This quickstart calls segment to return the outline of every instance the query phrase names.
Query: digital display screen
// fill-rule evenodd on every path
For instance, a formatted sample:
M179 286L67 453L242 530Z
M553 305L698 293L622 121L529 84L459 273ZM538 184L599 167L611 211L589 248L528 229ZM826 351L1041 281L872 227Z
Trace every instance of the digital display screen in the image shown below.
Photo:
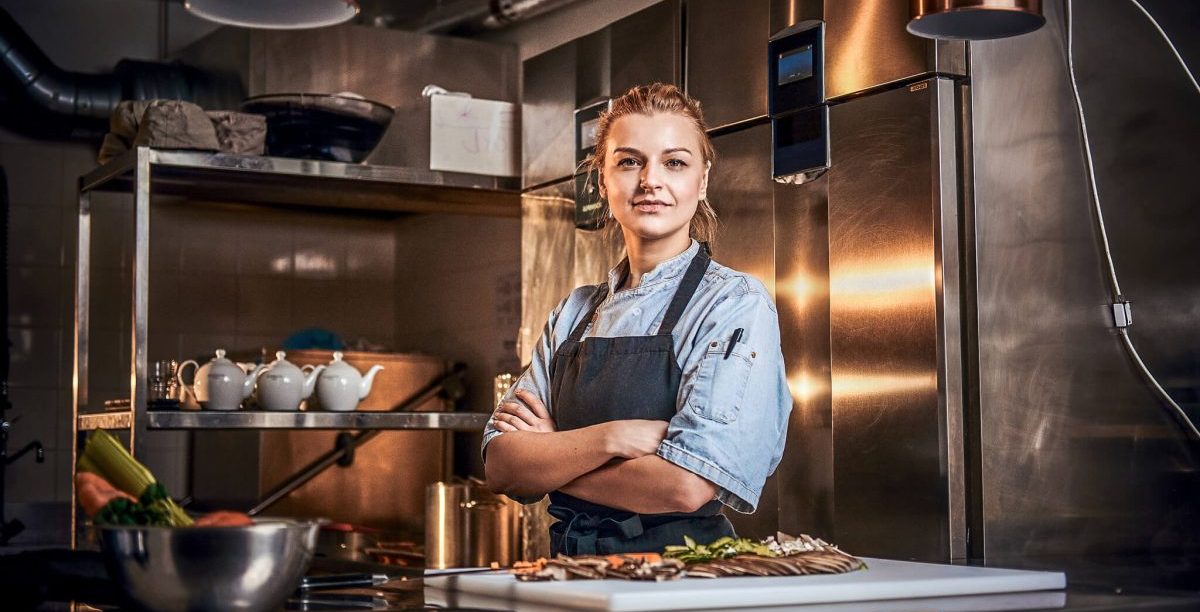
M807 45L778 55L778 82L780 86L803 80L813 76L813 45Z
M578 141L580 144L580 149L584 151L589 151L595 147L597 139L596 134L599 122L599 117L584 122L579 125L579 136Z

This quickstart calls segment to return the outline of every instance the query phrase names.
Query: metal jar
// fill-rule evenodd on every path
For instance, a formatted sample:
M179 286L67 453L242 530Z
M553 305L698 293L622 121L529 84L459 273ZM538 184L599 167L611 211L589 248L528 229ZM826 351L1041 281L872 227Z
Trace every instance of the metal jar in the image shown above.
M426 519L425 542L426 567L432 569L486 566L494 562L506 566L520 558L522 505L505 497L493 494L479 485L436 482L426 488Z

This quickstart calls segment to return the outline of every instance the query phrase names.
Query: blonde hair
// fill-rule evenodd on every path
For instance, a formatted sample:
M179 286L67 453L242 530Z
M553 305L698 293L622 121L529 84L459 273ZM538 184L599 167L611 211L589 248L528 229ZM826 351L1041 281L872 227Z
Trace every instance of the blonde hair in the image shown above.
M700 106L700 102L690 97L679 88L670 84L655 83L634 87L612 101L609 109L600 115L596 131L596 144L589 169L599 173L604 167L607 151L607 142L612 125L617 119L632 114L651 115L657 113L667 113L679 115L689 120L696 129L701 141L701 152L705 163L710 164L715 160L716 154L709 136ZM711 244L715 239L718 223L716 212L706 198L701 198L690 224L690 235L698 241ZM604 224L610 225L611 217L608 211L608 202L603 201Z

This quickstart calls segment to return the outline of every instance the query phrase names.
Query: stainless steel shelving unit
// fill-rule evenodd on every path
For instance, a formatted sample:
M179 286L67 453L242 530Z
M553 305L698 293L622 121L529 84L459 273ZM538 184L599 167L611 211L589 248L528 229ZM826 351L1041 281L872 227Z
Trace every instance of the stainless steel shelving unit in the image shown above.
M71 461L75 463L80 432L99 428L129 431L131 450L136 453L139 438L149 429L332 429L355 430L388 429L428 429L462 431L482 429L488 414L433 412L261 412L147 411L147 366L150 220L152 196L184 196L195 200L317 210L335 210L379 216L425 213L520 217L519 180L405 168L309 160L137 147L80 178L78 185L78 233L73 370L73 427L76 434ZM94 410L88 403L91 245L92 212L89 199L93 192L131 193L134 197L134 241L132 275L130 409L115 411Z

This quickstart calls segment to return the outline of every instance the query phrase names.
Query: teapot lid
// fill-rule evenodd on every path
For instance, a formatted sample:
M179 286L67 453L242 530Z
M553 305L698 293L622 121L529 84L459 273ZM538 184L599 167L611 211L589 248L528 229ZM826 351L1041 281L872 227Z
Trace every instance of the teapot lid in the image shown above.
M278 351L274 354L276 355L276 360L272 363L290 363L285 358L287 354L283 351Z
M356 368L343 360L343 353L335 350L332 354L332 361L326 366L325 371L327 376L355 374L359 374Z
M214 351L215 357L211 361L216 362L220 362L231 361L226 358L226 349L217 349Z

